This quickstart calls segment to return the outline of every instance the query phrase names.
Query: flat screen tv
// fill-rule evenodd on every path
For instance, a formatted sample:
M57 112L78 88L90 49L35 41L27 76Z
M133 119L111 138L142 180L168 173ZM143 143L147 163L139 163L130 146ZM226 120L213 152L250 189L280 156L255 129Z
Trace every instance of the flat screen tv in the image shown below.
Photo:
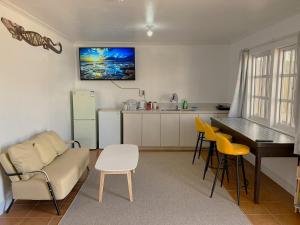
M135 49L127 47L85 47L83 48L79 48L80 79L83 80L135 80Z

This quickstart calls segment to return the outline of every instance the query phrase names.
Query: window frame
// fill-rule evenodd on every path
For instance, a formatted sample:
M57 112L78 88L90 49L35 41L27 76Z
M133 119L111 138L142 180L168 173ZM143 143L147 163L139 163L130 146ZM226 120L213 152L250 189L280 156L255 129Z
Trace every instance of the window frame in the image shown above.
M248 101L247 118L250 120L266 126L270 126L270 120L272 97L272 93L273 71L273 67L274 55L272 49L267 49L269 50L262 51L258 53L254 53L250 54L249 60L249 68L248 72L249 76L248 89ZM261 75L262 80L263 78L268 79L268 81L266 81L268 87L265 87L267 91L267 95L266 97L260 96L254 96L253 91L254 93L254 79L258 79L261 78L254 75L253 76L254 64L254 59L261 57L265 57L263 56L267 56L270 60L267 70L269 70L269 75ZM254 98L263 99L268 102L266 103L265 104L265 110L267 110L265 116L265 118L255 116L252 114L253 106L253 102Z
M294 96L295 98L295 85L297 81L299 73L297 66L297 44L295 43L293 44L287 45L276 49L277 53L276 68L276 74L274 74L276 80L276 84L275 90L276 90L274 98L274 116L272 126L275 129L293 136L295 135L295 127L283 124L279 122L278 121L279 113L280 109L280 105L282 102L286 102L292 104L291 109L291 113L293 113L295 101ZM293 83L294 87L294 90L293 88L294 93L292 93L293 98L292 100L286 99L282 100L281 97L281 87L282 87L280 83L282 78L286 78L287 77L293 77L294 79ZM292 73L287 74L283 74L283 69L284 59L281 57L284 57L284 51L288 51L289 50L295 50L295 65L294 69L297 73L291 74ZM291 69L291 62L289 66L290 68L288 69Z

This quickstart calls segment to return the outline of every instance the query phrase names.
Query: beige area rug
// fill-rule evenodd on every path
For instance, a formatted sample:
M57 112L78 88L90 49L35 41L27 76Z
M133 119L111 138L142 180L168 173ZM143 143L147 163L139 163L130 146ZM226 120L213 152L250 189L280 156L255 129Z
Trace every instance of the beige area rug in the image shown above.
M95 170L92 171L65 215L61 220L60 225L244 225L251 224L247 218L227 192L227 191L218 184L213 198L209 198L210 191L212 184L213 176L209 171L204 182L202 178L204 166L204 161L200 160L194 165L191 164L192 158L192 152L141 152L139 163L133 178L133 190L134 202L128 202L128 195L127 180L125 175L111 175L106 176L104 191L103 203L99 204L98 199L99 177L99 172Z

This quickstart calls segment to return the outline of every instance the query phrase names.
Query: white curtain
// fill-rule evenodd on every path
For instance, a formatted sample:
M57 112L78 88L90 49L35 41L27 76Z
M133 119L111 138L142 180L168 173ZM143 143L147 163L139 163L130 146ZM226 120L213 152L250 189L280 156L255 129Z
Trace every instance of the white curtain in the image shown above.
M246 50L241 50L239 58L239 67L237 81L234 96L231 105L228 117L243 117L244 104L246 100L247 83L248 75L249 54L249 50L245 49Z
M294 153L298 155L300 155L300 75L299 77L300 71L300 32L298 33L297 44L297 60L298 66L297 64L298 70L298 76L296 84L296 88L295 101L294 109L295 127L295 144Z

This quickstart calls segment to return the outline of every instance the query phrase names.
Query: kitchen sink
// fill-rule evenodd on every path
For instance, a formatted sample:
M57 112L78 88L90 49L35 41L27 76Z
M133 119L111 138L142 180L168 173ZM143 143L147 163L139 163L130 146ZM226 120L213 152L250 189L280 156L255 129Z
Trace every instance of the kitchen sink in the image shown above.
M181 111L178 109L161 109L161 111Z

